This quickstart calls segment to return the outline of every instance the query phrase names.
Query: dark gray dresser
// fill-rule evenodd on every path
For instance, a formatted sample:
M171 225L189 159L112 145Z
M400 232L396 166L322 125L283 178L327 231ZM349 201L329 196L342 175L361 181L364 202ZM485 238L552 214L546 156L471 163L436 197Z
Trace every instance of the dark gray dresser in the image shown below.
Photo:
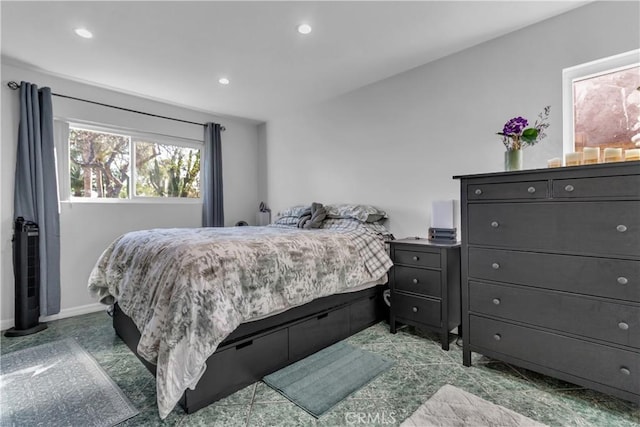
M463 348L463 364L470 367L472 351L640 404L640 161L618 163L453 177L461 180L462 247L461 256Z
M390 333L396 333L396 323L403 323L431 330L440 334L442 348L449 351L449 332L460 325L460 244L433 244L426 239L409 238L390 241L390 252L394 265L390 273L391 306L390 311Z

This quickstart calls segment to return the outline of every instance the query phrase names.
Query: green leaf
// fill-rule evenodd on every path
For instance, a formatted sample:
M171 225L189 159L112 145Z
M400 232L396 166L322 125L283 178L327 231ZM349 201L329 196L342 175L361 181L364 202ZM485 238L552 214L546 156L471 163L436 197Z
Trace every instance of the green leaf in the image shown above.
M539 133L537 129L533 128L528 128L523 131L521 138L524 140L528 142L534 142L537 138Z

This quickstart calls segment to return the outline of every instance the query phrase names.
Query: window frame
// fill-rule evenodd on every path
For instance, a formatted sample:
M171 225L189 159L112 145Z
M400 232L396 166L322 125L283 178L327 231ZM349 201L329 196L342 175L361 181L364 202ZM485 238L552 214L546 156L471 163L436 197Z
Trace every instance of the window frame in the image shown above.
M106 124L89 122L73 119L55 118L56 121L64 123L65 127L65 133L59 130L55 133L59 141L56 152L60 151L64 156L56 156L58 160L58 189L60 202L75 203L90 203L125 204L129 203L138 204L203 204L202 190L203 176L202 160L204 156L204 141L120 127ZM108 133L130 137L129 146L129 194L128 198L116 198L76 197L71 195L70 156L69 131L72 127L91 131ZM200 150L201 164L199 173L200 193L199 198L177 197L139 196L136 193L136 185L137 171L135 167L136 158L135 147L136 141L188 148Z
M563 119L563 157L568 153L575 152L575 135L574 96L573 83L576 81L590 78L635 67L640 66L640 48L630 51L563 69L562 77Z

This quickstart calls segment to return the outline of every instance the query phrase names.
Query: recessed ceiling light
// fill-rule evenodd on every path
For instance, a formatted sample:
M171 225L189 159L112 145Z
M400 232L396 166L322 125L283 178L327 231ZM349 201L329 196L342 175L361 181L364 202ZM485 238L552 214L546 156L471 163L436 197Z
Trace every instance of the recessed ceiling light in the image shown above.
M230 82L228 78L224 78L224 77L218 80L219 83L223 85L228 85Z
M81 37L86 38L88 39L93 37L93 34L88 30L84 28L78 28L74 30L77 35Z
M306 24L301 24L297 27L297 31L302 34L308 34L312 31L312 27L310 25Z

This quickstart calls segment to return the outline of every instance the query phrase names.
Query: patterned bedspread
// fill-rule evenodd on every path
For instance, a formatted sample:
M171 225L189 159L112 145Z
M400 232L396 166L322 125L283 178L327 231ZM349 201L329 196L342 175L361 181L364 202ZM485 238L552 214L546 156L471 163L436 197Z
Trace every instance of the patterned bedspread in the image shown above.
M137 351L143 358L157 365L157 401L161 418L166 418L187 388L194 388L206 368L205 361L225 338L241 323L308 302L317 298L344 291L381 278L393 264L386 254L382 238L364 227L309 230L285 227L243 227L146 230L128 233L115 240L104 252L93 269L89 281L89 291L107 305L117 301L125 314L132 318L142 335Z

